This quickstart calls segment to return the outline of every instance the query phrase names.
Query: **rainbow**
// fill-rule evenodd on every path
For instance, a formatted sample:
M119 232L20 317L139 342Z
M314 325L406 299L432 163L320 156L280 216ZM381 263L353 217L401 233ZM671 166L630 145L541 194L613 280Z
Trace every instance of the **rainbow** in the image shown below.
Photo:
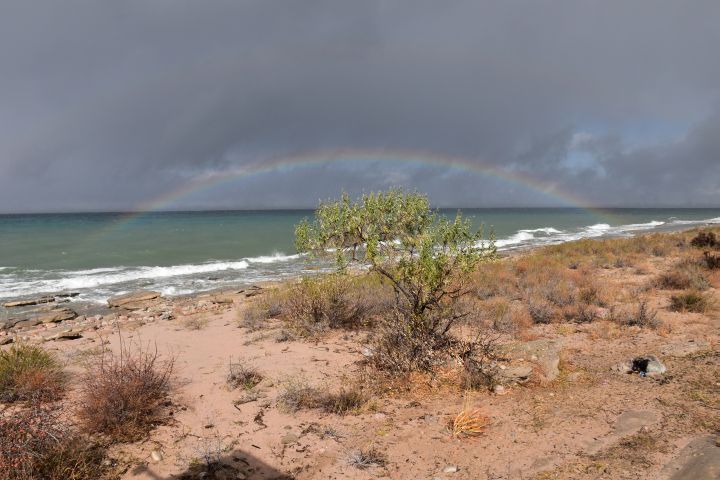
M104 231L116 229L147 213L168 210L175 203L194 194L242 179L246 179L260 175L335 164L365 162L370 163L383 162L418 167L437 167L496 178L541 194L557 202L562 206L577 208L592 212L601 218L608 218L608 212L594 207L582 198L571 193L560 191L555 183L540 180L518 171L508 170L474 159L438 154L430 152L409 150L335 149L324 151L317 151L287 156L276 157L222 171L197 175L185 184L152 200L138 205L133 211L121 216L109 227L104 227Z

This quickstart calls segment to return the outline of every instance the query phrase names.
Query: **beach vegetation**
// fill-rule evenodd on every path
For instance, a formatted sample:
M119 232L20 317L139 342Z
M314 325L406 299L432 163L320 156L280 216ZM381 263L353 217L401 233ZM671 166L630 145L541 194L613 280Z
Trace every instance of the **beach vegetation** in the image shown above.
M239 361L235 362L231 361L229 364L226 382L231 389L242 388L246 390L250 390L260 383L263 379L263 376L256 367L247 363L248 362Z
M697 291L687 291L670 297L670 310L678 312L685 312L704 313L711 307L711 299L707 294Z
M615 315L615 320L620 324L626 326L634 326L646 328L658 328L662 323L657 314L657 310L651 309L646 300L640 300L634 308Z
M80 392L78 414L86 432L104 434L113 440L128 441L140 439L165 419L161 412L169 399L174 362L173 358L165 359L160 356L155 348L139 346L135 348L121 344L119 353L104 351L89 361Z
M29 401L46 401L56 399L65 389L66 377L59 362L54 355L38 346L22 344L18 344L0 352L0 402L10 402L22 400Z
M33 403L27 407L17 410L0 412L0 480L26 480L30 479L57 480L95 480L107 477L108 463L106 460L106 451L103 446L80 434L64 419L59 404Z
M298 251L333 257L340 273L354 264L365 268L391 286L394 293L394 306L392 314L384 316L384 324L376 333L373 359L378 367L404 371L430 368L432 354L448 345L448 333L455 322L469 314L460 308L457 300L469 292L467 279L478 264L495 258L495 247L493 241L483 242L481 232L472 230L469 222L458 213L452 221L440 216L431 209L425 196L400 190L363 195L359 201L353 201L344 193L340 200L321 203L315 213L314 222L304 221L296 227L296 243ZM383 361L394 354L404 357L400 361Z
M362 470L373 467L383 467L387 462L387 457L382 451L374 447L364 449L355 449L348 452L346 460L349 465Z
M699 231L696 236L691 239L690 243L693 247L700 248L712 248L719 247L720 243L717 238L715 233L712 231Z
M706 277L701 270L696 262L683 259L677 263L671 270L662 273L655 279L655 286L661 289L672 290L706 290L710 285Z

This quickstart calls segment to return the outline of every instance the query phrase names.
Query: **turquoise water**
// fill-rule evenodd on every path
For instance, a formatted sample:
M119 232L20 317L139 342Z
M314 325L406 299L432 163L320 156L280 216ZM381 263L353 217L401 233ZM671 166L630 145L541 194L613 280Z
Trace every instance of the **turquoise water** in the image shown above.
M293 244L294 225L312 211L224 211L220 212L173 212L149 213L138 216L111 213L67 214L0 215L0 299L22 297L62 291L78 291L80 301L103 302L108 296L141 288L159 289L168 295L184 294L233 285L240 285L295 276L318 268L295 254ZM586 237L612 236L720 222L720 209L615 209L591 212L579 209L464 209L463 213L472 219L475 224L494 229L500 250L568 241ZM454 215L455 211L446 210L442 214Z

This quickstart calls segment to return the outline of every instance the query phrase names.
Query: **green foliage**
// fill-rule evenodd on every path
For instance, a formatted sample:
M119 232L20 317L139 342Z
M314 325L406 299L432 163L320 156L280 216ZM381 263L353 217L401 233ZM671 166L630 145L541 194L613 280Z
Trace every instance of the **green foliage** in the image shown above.
M365 195L355 203L344 193L339 201L321 203L315 213L315 222L304 221L296 227L296 246L299 251L321 256L333 256L340 272L353 263L366 266L390 284L395 292L395 313L389 321L394 325L384 330L399 332L390 342L397 353L402 347L396 343L408 343L408 352L427 352L427 347L433 350L433 344L447 344L444 338L454 321L468 314L459 310L457 300L468 291L465 287L467 278L480 262L495 258L496 250L493 241L483 242L481 231L473 231L469 222L459 213L452 219L444 218L431 209L427 199L424 195L395 190ZM422 361L419 365L428 365L433 362ZM402 364L412 365L417 362L409 361ZM381 340L379 346L388 343ZM424 347L418 348L418 340Z

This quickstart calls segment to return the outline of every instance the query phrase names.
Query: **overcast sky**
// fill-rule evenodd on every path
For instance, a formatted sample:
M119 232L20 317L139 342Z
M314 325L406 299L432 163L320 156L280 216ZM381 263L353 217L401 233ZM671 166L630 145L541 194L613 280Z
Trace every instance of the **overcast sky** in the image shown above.
M435 204L445 206L562 206L557 197L573 197L598 206L720 206L720 3L716 1L482 1L196 0L50 1L5 0L0 3L0 211L127 210L150 204L170 208L307 207L344 189L354 193L402 185L427 192ZM296 155L331 157L336 150L376 151L373 157L286 168L244 177L182 197L171 195L199 178ZM534 179L536 188L458 169L393 161L399 150L438 157L450 156ZM153 203L165 197L178 197L171 203Z

